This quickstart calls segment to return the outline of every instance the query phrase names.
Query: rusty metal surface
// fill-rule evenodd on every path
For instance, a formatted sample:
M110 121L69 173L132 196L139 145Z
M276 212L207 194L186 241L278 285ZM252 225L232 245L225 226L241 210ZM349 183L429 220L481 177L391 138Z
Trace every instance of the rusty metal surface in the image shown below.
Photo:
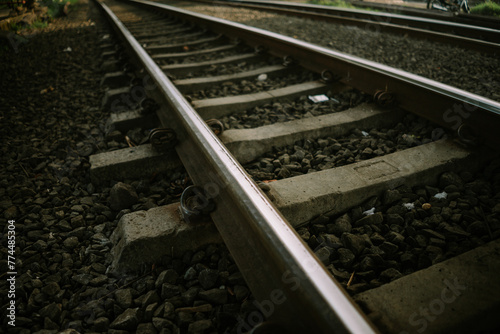
M144 67L151 81L155 82L154 96L160 99L163 110L159 115L163 125L175 129L179 143L176 149L194 183L213 195L217 208L211 215L253 293L263 308L263 313L273 322L279 325L283 333L375 333L374 329L352 300L331 277L292 228L249 177L244 170L150 57L107 6L103 5L103 9L111 19L113 25L135 56L134 58Z

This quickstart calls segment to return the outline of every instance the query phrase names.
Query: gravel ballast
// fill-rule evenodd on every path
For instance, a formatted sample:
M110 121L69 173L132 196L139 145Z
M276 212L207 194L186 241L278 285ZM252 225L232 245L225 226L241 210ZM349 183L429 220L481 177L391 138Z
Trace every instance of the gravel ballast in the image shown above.
M305 82L315 81L319 79L319 75L306 70L299 70L297 71L292 71L288 74L280 77L269 77L264 80L243 80L239 82L227 81L219 85L215 85L209 88L186 95L187 98L193 100L201 100L205 99L223 97L247 94L252 94L265 91L273 90Z
M315 140L304 140L296 142L293 146L274 148L256 161L245 166L247 171L255 181L264 181L287 178L320 171L345 165L381 156L427 143L433 140L433 128L430 123L413 115L407 115L404 120L390 129L368 129L364 130L356 129L346 136L335 138L322 138Z
M329 217L323 215L318 217L308 225L297 230L299 234L336 278L352 295L378 286L463 253L500 237L500 165L498 159L476 175L468 172L458 174L451 172L442 174L436 186L417 186L412 188L405 186L387 190L379 196L371 198L362 205L354 208L343 214Z
M352 89L348 89L347 91L337 92L328 91L325 95L329 98L327 101L319 102L314 102L310 99L315 96L302 96L297 100L285 102L277 102L256 107L245 111L222 117L220 120L223 124L225 129L237 129L254 128L281 122L285 122L339 112L352 108L364 102L371 101L371 97L356 90Z
M166 3L193 11L237 22L271 31L346 53L394 67L483 96L500 102L500 60L499 56L482 54L478 52L439 43L414 39L409 37L390 34L380 33L374 25L368 24L363 28L337 25L323 22L252 10L221 6L205 6L191 2L175 1Z

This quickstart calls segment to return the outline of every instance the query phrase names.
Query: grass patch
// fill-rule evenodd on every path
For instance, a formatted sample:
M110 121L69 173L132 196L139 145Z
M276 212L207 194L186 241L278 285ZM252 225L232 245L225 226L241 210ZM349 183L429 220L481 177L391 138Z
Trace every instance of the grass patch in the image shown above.
M47 21L37 20L38 21L34 21L30 26L17 22L19 23L11 23L10 27L10 31L12 31L17 32L23 30L29 30L42 29L47 27L48 26L48 22Z
M487 1L487 2L477 5L471 8L470 12L473 14L492 16L500 17L500 5L491 1Z
M329 6L344 8L353 9L354 9L377 12L381 12L381 10L373 8L367 7L357 7L348 2L347 2L343 0L310 0L306 3L311 4Z
M322 5L338 7L345 8L358 9L358 8L349 3L346 2L342 0L309 0L308 2L309 4Z
M42 29L47 27L48 26L48 22L46 21L35 21L32 25L31 27L35 29Z

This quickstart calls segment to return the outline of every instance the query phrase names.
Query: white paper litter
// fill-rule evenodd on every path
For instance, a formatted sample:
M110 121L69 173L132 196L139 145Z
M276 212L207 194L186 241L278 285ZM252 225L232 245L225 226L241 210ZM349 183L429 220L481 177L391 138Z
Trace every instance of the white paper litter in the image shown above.
M369 216L367 215L373 215L375 211L375 207L372 207L372 208L368 210L363 212L363 215Z
M444 190L443 192L435 194L434 197L438 199L445 199L447 198L447 194Z
M324 102L329 100L328 96L324 95L326 94L320 94L322 95L308 96L308 97L312 102L317 103Z
M412 203L404 203L402 204L406 209L411 210L415 208L415 205Z
M257 79L259 81L263 81L267 80L268 76L267 78L267 74L262 74L258 76Z
M64 52L72 52L72 48L71 47L67 47L67 48L62 51Z
M367 136L369 136L369 133L365 131L361 131L362 135L366 137Z

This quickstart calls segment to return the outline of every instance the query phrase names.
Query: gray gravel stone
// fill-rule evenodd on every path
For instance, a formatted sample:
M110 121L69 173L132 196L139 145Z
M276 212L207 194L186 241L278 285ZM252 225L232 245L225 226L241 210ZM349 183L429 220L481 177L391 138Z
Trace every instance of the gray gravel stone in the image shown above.
M164 306L163 317L165 317L167 319L173 320L175 317L175 309L174 305L168 302L165 302Z
M114 329L131 331L135 331L140 320L140 312L139 308L128 308L121 314L110 324L110 328Z
M59 305L55 303L51 303L39 310L39 315L43 318L47 317L53 321L57 321L60 316L62 312L61 305Z
M189 267L186 271L184 275L184 280L188 281L191 280L195 279L198 275L197 271L193 267Z
M329 247L324 246L315 251L315 254L318 259L325 265L329 263L329 259L331 254Z
M182 291L182 287L175 285L167 283L163 283L165 284L162 284L161 294L161 298L164 299L168 299L175 296L180 295Z
M69 237L64 240L63 244L66 248L71 250L79 245L79 241L77 237L73 236L74 237Z
M182 299L185 305L192 305L198 294L201 289L200 288L196 286L191 286L193 287L189 287L186 291L181 294Z
M54 296L55 295L61 291L59 284L55 282L51 282L49 283L41 289L41 292L46 294L50 296Z
M341 248L337 250L340 264L344 267L349 268L350 268L355 259L355 256L351 250L345 248Z
M214 287L217 281L218 277L218 272L217 270L209 269L205 269L200 272L200 273L198 277L198 280L203 289L207 290Z
M351 220L348 214L345 214L340 217L336 219L334 223L326 225L328 233L332 233L338 236L340 236L345 232L349 233L352 229L351 222Z
M158 275L157 281L156 279L155 286L156 288L160 287L164 283L175 284L177 281L179 277L178 273L174 270L172 269L168 269L163 271Z
M138 202L138 196L134 188L128 184L121 182L119 182L113 186L110 192L109 199L110 206L112 210L119 211L123 209L126 209Z
M94 322L95 330L98 332L102 332L106 331L109 327L110 323L109 319L106 317L98 317Z
M78 274L80 275L76 275L72 276L72 280L82 285L88 285L89 283L93 278L93 276L88 274Z
M130 308L133 304L133 297L132 290L130 289L120 289L116 291L115 292L115 300L116 302L121 308L126 309Z
M154 323L142 323L138 325L135 333L138 334L157 334L158 332L153 324Z
M161 332L164 329L171 329L169 330L177 329L177 327L172 321L165 319L157 317L154 317L152 321L153 324L156 329Z
M344 233L341 238L342 242L345 246L347 248L352 251L355 255L359 255L369 244L369 238L368 240L363 236L353 234L349 233Z
M389 268L389 269L383 271L380 275L381 280L388 281L392 281L401 277L402 277L402 274L397 270L393 268Z
M190 323L188 327L188 333L191 334L202 334L212 329L212 321L208 319L204 320L200 320Z
M202 291L199 293L199 297L204 300L212 304L221 305L219 304L224 304L226 303L228 299L228 295L226 289L219 289L215 288L217 289L211 289L206 291Z
M142 309L145 309L148 305L159 302L160 300L160 298L157 293L156 290L152 290L145 294L142 303Z

